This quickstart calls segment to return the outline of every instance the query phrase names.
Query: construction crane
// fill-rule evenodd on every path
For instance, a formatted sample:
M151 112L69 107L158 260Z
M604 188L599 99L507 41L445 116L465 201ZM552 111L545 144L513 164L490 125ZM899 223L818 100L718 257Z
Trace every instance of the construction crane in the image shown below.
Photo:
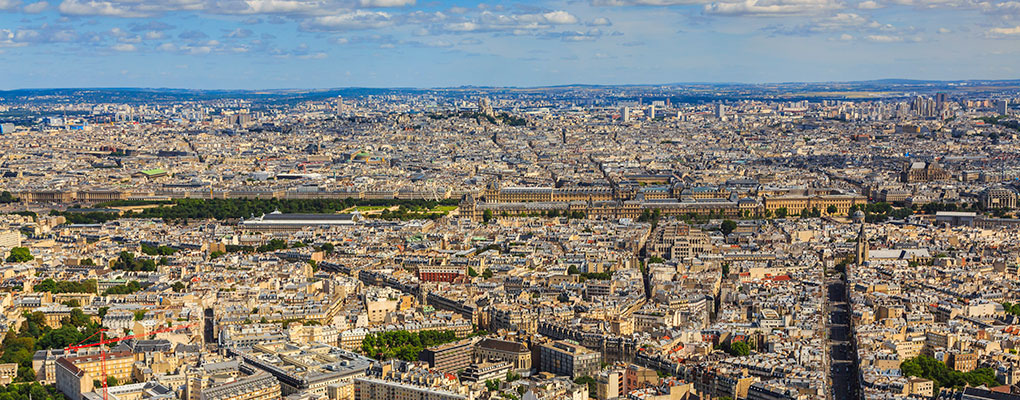
M106 329L104 328L75 345L71 345L65 348L65 356L74 350L91 347L100 346L102 379L101 383L103 390L103 399L108 400L108 392L106 364L106 352L105 345L119 342L125 340L151 336L161 333L172 332L193 327L198 325L198 323L191 323L193 324L179 325L152 331L144 334L134 334L107 340L105 336ZM84 344L80 344L96 337L94 336L99 335L99 342Z

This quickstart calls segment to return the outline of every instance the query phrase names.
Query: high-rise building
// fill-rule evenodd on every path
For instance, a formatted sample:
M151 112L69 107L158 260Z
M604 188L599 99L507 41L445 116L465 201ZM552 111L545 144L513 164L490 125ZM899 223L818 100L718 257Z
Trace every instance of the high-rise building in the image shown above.
M0 134L8 134L14 132L16 126L12 123L0 123Z
M649 119L654 119L656 115L656 109L655 105L651 105L649 109Z
M630 122L630 107L624 107L623 112L623 121L626 122Z
M557 341L540 346L540 371L567 376L575 379L582 376L590 376L600 369L601 354L590 350L572 342L564 341Z
M1009 101L1005 99L1001 100L996 100L994 104L994 110L996 114L1001 115L1008 115Z
M715 115L718 119L723 120L725 120L726 106L722 103L717 103L715 106Z
M429 367L444 372L454 373L467 367L471 362L471 356L473 349L473 345L472 340L468 339L424 349L419 355L420 360L428 363Z
M0 254L2 254L6 251L14 247L21 247L21 234L17 231L10 230L12 231L0 231Z

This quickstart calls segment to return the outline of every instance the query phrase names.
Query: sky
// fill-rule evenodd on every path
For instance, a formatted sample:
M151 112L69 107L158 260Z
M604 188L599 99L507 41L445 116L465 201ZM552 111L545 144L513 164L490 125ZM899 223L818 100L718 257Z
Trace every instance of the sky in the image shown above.
M891 78L948 80L1020 78L1020 0L533 0L527 1L329 0L0 0L0 88L132 87L218 89L375 87L530 86L574 84L655 84L685 82L734 82L751 83L847 81Z

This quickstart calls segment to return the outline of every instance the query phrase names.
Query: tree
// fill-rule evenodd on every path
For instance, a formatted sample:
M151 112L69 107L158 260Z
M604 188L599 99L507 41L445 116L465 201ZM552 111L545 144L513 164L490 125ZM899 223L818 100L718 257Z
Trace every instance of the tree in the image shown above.
M185 289L185 285L181 282L179 281L177 282L176 282L171 286L173 291L176 292L181 292Z
M901 373L906 376L916 376L934 381L934 387L936 394L943 387L961 388L965 385L974 386L984 385L991 387L998 384L995 378L995 372L990 368L979 368L966 373L950 369L942 362L925 355L921 355L908 359L901 363Z
M468 267L468 275L471 277L476 277L479 275L476 270L475 271L472 267Z
M731 343L730 348L729 354L740 357L746 356L750 354L750 348L748 344L742 341L738 341Z
M487 209L483 213L482 219L484 223L488 223L493 217L493 213L492 211Z
M726 219L728 220L724 220L721 224L721 230L724 235L728 235L735 230L737 226L736 222Z
M838 211L837 207L834 205L829 205L826 210L826 213L830 215L833 215L837 213Z
M133 253L126 251L122 251L113 263L111 267L112 269L132 271L144 271L151 272L157 270L156 263L153 259L137 259Z
M413 361L418 359L418 354L425 348L457 340L456 333L451 330L437 331L433 330L417 332L402 331L387 331L368 335L363 339L361 349L364 354L383 360L397 358L407 361Z
M507 371L506 376L506 382L512 382L521 378L521 375L516 373L516 372L511 371Z
M488 268L484 270L482 274L483 278L487 279L492 278L493 274L493 272L489 269Z
M1 192L0 193L0 204L7 204L16 202L20 199L15 198L10 191L3 191Z
M583 384L587 385L589 389L589 393L597 393L597 384L595 379L590 376L582 376L575 379L573 383L579 384Z
M35 258L27 247L13 247L10 251L10 253L6 260L7 262L16 263L21 263L30 261Z
M267 243L257 247L256 250L258 252L269 252L286 249L288 248L286 241L279 239L272 239Z
M327 254L332 254L335 250L335 246L331 243L328 242L321 245L322 252L323 251Z
M775 216L778 218L784 218L787 216L788 212L787 208L783 207L775 210Z
M174 254L177 250L167 246L153 246L142 242L141 247L142 251L144 254L156 256L159 255L166 256Z
M119 294L131 294L141 290L140 284L136 281L131 281L124 285L119 285L111 287L102 293L104 295Z

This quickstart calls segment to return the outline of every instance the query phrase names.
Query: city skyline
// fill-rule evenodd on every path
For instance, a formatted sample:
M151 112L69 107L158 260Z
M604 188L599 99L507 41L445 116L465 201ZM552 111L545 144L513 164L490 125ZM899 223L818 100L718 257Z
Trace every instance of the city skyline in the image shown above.
M250 0L241 2L182 0L166 2L130 1L42 1L0 0L0 57L5 57L6 73L0 79L0 89L72 87L158 87L224 89L375 87L406 87L425 88L466 86L527 87L578 84L661 84L667 82L840 82L895 78L932 80L983 79L1015 79L1020 35L1020 5L1006 1L906 1L762 0L728 1L673 0L549 1L494 4L465 1L367 0L333 1Z

